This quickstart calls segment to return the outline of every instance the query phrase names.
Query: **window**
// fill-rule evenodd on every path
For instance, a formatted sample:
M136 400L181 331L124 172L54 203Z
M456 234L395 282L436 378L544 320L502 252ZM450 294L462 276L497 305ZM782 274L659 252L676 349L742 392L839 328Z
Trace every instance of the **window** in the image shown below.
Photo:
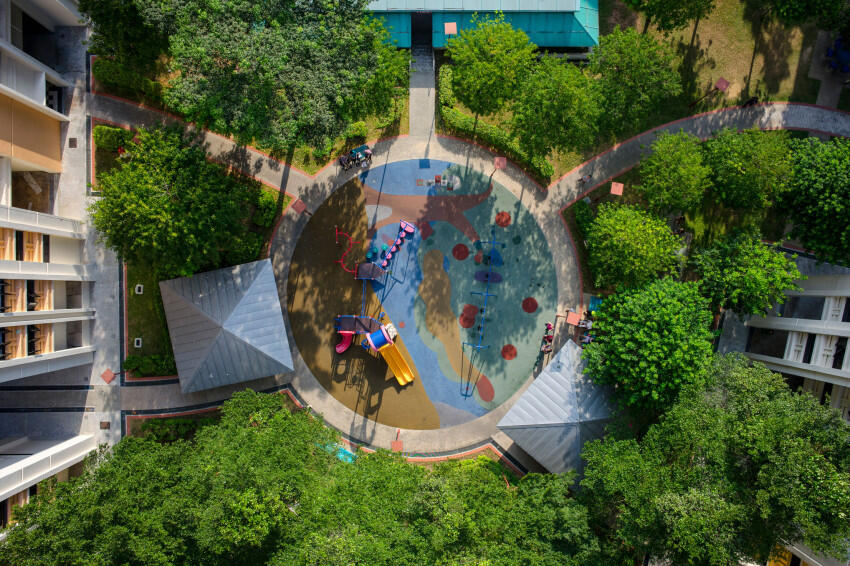
M803 356L802 362L807 364L811 363L816 338L816 334L808 334L807 339Z
M23 50L23 11L15 4L11 2L11 43L19 49Z
M848 337L840 337L837 341L835 348L832 366L833 369L842 369L844 360L846 355L846 350L848 341Z

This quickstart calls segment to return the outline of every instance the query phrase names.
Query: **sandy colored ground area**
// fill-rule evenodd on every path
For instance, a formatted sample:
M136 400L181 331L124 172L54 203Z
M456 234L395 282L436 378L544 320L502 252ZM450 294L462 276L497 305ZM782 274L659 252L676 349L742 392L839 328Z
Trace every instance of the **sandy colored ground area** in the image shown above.
M404 387L400 387L383 360L359 347L359 338L343 355L336 355L334 348L339 336L334 329L334 316L360 314L362 284L341 268L337 261L348 246L347 238L340 237L340 245L335 244L335 226L351 235L353 239L362 242L367 241L367 224L363 191L359 182L355 180L338 189L314 214L301 236L295 250L288 280L288 312L295 340L302 356L320 383L337 399L355 412L386 425L412 429L431 429L440 427L439 417L424 388L418 375L414 382ZM366 314L377 318L381 311L379 301L367 284ZM365 243L354 245L346 259L349 266L364 257ZM416 372L415 367L400 338L397 342L402 354Z

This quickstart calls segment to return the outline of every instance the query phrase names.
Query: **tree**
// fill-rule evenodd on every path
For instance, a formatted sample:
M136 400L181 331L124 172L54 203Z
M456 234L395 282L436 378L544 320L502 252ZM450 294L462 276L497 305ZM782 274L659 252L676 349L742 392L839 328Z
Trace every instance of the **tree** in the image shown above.
M250 261L257 258L258 246L245 250L245 257L234 257L228 250L242 248L242 242L250 238L245 228L250 204L255 201L259 185L254 181L227 172L223 166L209 162L204 148L176 125L139 131L135 140L125 147L126 152L119 162L119 166L98 176L98 188L102 196L91 205L90 212L93 224L107 245L125 260L151 266L161 277L188 276L200 270L219 267L227 260Z
M169 38L173 76L164 95L167 105L193 121L218 132L235 136L241 143L258 145L280 156L295 143L308 143L323 149L350 124L370 114L388 111L397 89L407 85L407 55L389 44L387 32L379 21L368 17L365 0L351 0L343 2L297 2L236 0L224 3L198 0L165 0L161 2L148 2L143 9L148 21L156 23Z
M594 340L585 349L583 355L587 362L586 373L597 383L615 386L614 395L623 406L660 412L674 402L681 388L690 383L699 383L711 355L713 334L709 328L712 318L707 301L700 295L697 283L683 283L667 278L650 283L641 289L634 289L608 297L597 311L593 327Z
M469 27L447 41L447 53L453 62L452 86L457 99L473 112L477 123L478 115L489 115L498 111L515 96L521 82L527 80L534 58L536 47L523 31L515 29L504 20L504 14L493 17L480 18L475 14Z
M715 0L625 0L625 3L634 9L643 12L645 16L644 29L645 34L650 24L654 23L659 30L667 32L672 31L686 27L690 22L699 20L709 15L715 8Z
M598 84L605 102L603 117L607 128L613 132L619 132L640 126L648 114L682 93L681 79L675 68L675 58L671 50L650 36L641 34L630 28L622 30L618 27L611 33L600 37L600 44L590 55L589 72L598 78Z
M271 565L296 564L329 566L468 563L600 566L598 541L589 527L587 512L569 493L575 476L528 474L518 481L497 462L486 458L440 464L432 470L411 464L397 454L359 452L355 463L340 462L335 456L339 436L309 412L282 409L282 395L242 391L223 404L220 422L199 428L192 439L164 443L127 436L110 452L103 449L81 477L52 487L42 484L33 502L16 512L17 522L0 545L0 563L27 566L50 564L102 564Z
M785 25L798 25L814 20L827 23L833 23L846 3L842 0L768 0L764 4L767 11Z
M696 136L681 131L675 135L663 131L652 144L652 154L640 164L641 185L637 186L655 213L664 214L674 211L685 211L693 209L701 202L705 192L711 185L711 169L703 163L701 142Z
M788 257L775 246L764 245L756 235L743 233L732 236L698 252L694 258L695 268L702 278L700 286L703 293L716 309L729 309L738 314L763 315L777 303L785 303L785 291L800 290L796 283L802 276L793 260L796 256Z
M800 240L804 247L817 255L819 260L850 265L850 193L850 141L836 138L826 144L812 137L793 141L793 183L785 198L793 225L791 236Z
M843 558L850 533L850 429L837 412L822 405L810 395L793 393L778 375L738 354L718 359L705 383L688 387L659 423L652 425L643 440L609 438L586 445L583 455L587 461L582 488L595 528L603 535L603 545L622 562L633 563L647 554L673 564L737 565L741 563L763 561L776 546L800 541L818 552Z
M663 274L675 271L680 262L678 251L682 245L681 239L672 233L664 221L632 206L605 203L599 207L598 213L588 231L587 240L590 266L597 286L639 286Z
M167 50L168 40L159 30L148 24L136 3L124 0L80 0L79 9L84 18L86 25L93 30L87 45L89 51L97 55L112 57L122 64L141 70L149 70L158 57Z
M595 141L598 129L597 123L602 111L601 100L593 82L577 66L557 58L546 56L537 64L527 80L518 87L519 93L512 106L513 116L513 130L525 150L534 155L547 156L553 149L564 150L575 150L590 147Z
M769 206L787 190L793 174L791 149L787 132L765 132L755 129L739 133L735 129L723 128L716 137L705 142L705 163L713 170L712 181L715 195L720 203L730 208L748 211L759 211Z

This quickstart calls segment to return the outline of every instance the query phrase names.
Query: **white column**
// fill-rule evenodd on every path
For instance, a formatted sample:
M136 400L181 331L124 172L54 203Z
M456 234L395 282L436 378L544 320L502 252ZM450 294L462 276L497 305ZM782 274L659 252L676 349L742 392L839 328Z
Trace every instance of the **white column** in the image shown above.
M11 0L0 0L0 39L11 43Z
M5 206L11 206L12 198L12 187L11 185L12 179L11 160L7 157L0 157L0 205Z

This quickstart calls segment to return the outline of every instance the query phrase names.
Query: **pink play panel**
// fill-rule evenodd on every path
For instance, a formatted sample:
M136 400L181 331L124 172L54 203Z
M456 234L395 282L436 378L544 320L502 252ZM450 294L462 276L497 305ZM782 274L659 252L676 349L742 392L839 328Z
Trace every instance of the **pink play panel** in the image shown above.
M620 196L623 194L624 187L623 183L616 182L612 182L610 192L610 194Z

